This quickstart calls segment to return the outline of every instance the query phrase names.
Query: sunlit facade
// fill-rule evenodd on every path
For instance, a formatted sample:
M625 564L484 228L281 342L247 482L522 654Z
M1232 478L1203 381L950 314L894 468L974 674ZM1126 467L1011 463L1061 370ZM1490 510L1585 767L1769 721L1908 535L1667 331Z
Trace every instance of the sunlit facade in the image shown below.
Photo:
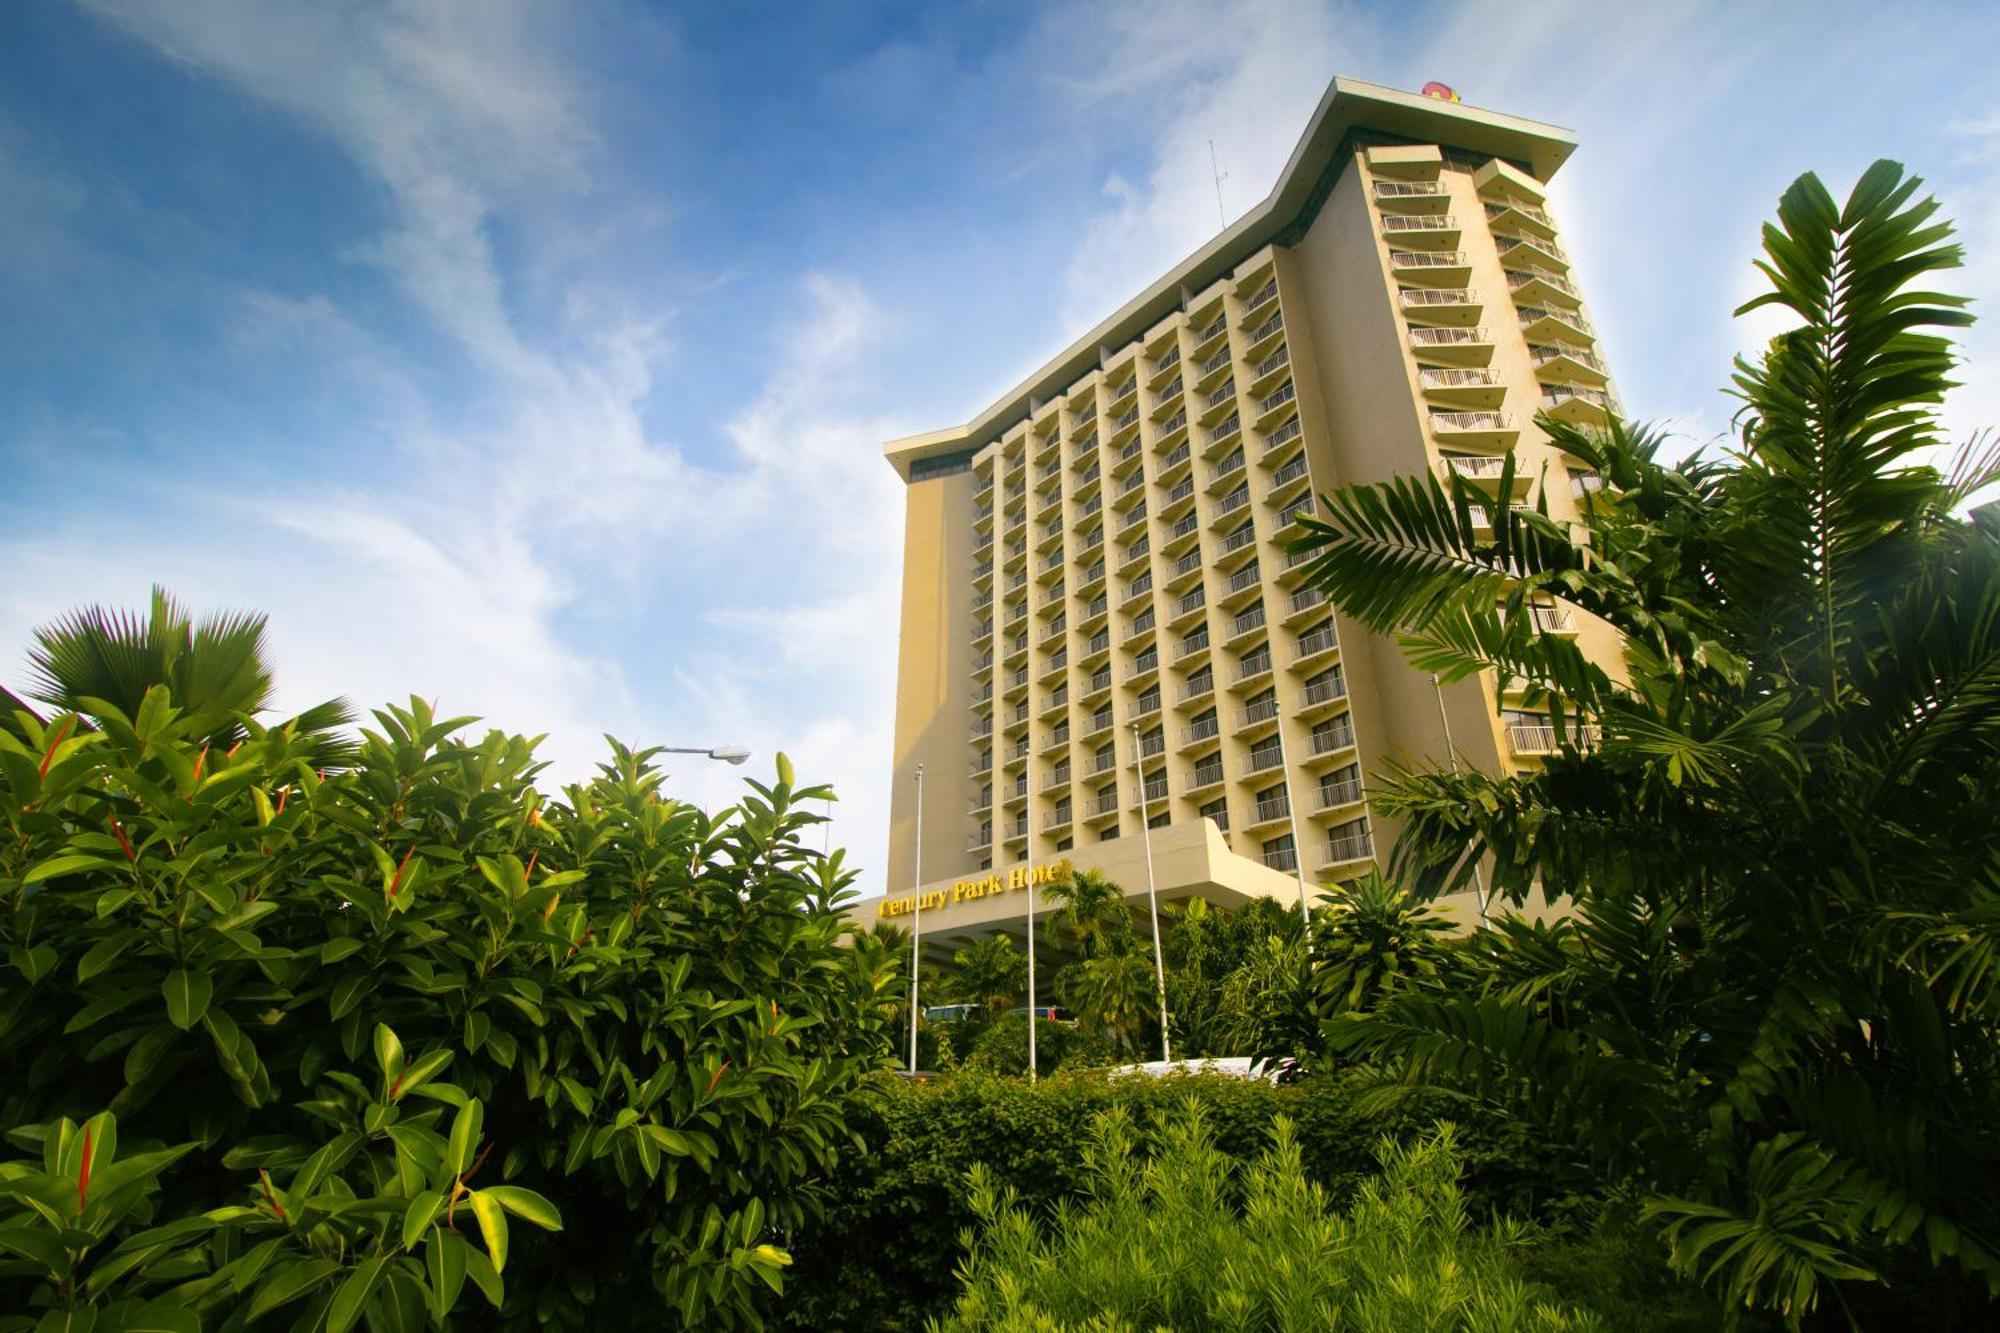
M1386 764L1469 764L1497 772L1538 761L1554 741L1546 722L1480 679L1439 687L1386 640L1335 614L1283 548L1322 490L1430 469L1490 483L1492 505L1529 502L1543 490L1563 518L1597 479L1547 441L1535 414L1599 422L1613 403L1607 372L1544 192L1574 143L1561 129L1339 78L1330 88L1267 200L965 426L892 442L886 454L908 485L888 895L862 907L867 920L924 912L926 934L942 943L1020 924L1026 886L1063 862L1102 868L1136 895L1146 888L1141 831L1151 824L1154 871L1162 898L1298 897L1300 874L1313 887L1357 875L1384 852L1388 835L1367 810L1368 779ZM1596 654L1613 649L1608 629L1554 604L1534 613ZM925 772L920 871L914 774ZM1503 459L1518 462L1513 494L1497 493Z

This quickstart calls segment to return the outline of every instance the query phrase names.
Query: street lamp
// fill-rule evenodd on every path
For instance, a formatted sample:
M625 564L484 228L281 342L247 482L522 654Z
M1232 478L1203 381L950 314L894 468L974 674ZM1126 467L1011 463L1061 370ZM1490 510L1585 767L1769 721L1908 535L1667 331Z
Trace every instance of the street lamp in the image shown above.
M695 754L734 765L740 765L746 762L751 755L751 751L741 746L695 747L675 747L667 746L658 748L663 752L672 753Z

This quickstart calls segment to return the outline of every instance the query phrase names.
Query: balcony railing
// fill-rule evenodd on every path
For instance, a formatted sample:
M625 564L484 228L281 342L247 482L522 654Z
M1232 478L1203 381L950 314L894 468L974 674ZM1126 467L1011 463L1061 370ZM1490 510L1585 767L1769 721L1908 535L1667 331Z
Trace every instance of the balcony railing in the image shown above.
M1522 270L1509 271L1510 289L1518 290L1533 283L1538 282L1580 301L1581 293L1575 284L1567 278L1546 269L1532 266Z
M1596 354L1585 349L1565 345L1543 344L1530 345L1531 358L1538 369L1561 357L1581 364L1602 374L1608 374L1605 364Z
M1296 872L1299 864L1296 849L1288 847L1265 849L1262 853L1263 863L1269 868L1287 873Z
M1274 488L1281 488L1296 480L1306 476L1308 472L1308 463L1306 458L1302 455L1281 468L1273 475L1272 482Z
M1412 288L1402 290L1399 295L1401 304L1406 307L1417 307L1439 305L1473 305L1479 303L1471 289Z
M1179 662L1206 650L1212 645L1205 631L1201 636L1184 641L1176 645L1175 652L1175 661Z
M1323 811L1354 803L1361 800L1364 794L1360 779L1350 778L1343 780L1323 783L1318 790L1317 810Z
M1210 716L1198 720L1183 729L1183 744L1195 744L1220 735L1220 724L1217 718Z
M1352 723L1343 718L1339 725L1323 730L1316 730L1311 737L1309 747L1310 753L1314 756L1333 754L1352 747L1355 741Z
M1301 706L1310 707L1338 701L1348 697L1344 679L1312 682L1301 694Z
M1608 394L1600 390L1564 385L1544 385L1542 400L1544 407L1554 408L1569 400L1579 400L1591 403L1607 411L1612 410L1612 400Z
M1250 496L1247 487L1241 487L1224 497L1217 505L1215 513L1217 518L1226 516L1246 507L1250 502Z
M1505 469L1505 459L1495 456L1446 455L1443 460L1450 472L1471 479L1498 478Z
M1238 725L1245 727L1255 725L1275 719L1278 715L1278 702L1275 697L1266 697L1251 702L1240 709Z
M1333 862L1344 862L1366 859L1373 856L1372 834L1365 832L1335 835L1329 838L1329 860Z
M1271 671L1273 663L1271 653L1267 650L1247 656L1238 663L1235 679L1239 684L1267 674Z
M1458 225L1455 217L1449 214L1425 215L1391 215L1382 216L1381 221L1385 232L1443 231L1456 230Z
M1433 431L1452 432L1496 431L1511 429L1511 416L1503 411L1472 411L1434 412L1429 415Z
M1282 313L1274 313L1270 318L1251 330L1247 336L1248 342L1253 345L1261 342L1267 337L1279 331L1282 327Z
M1262 575L1257 563L1253 561L1230 577L1225 585L1227 594L1233 594L1258 584Z
M1209 481L1211 485L1243 471L1247 463L1242 452L1238 450L1209 472Z
M1435 347L1473 345L1490 342L1486 328L1416 327L1409 330L1412 343L1418 346Z
M1398 181L1375 181L1373 193L1378 198L1431 197L1442 196L1448 192L1441 181L1406 182Z
M1402 269L1427 268L1455 268L1467 266L1468 262L1464 253L1459 251L1391 251L1391 263L1393 268Z
M1208 448L1219 445L1239 435L1241 430L1241 421L1239 413L1233 411L1222 422L1208 432L1207 439Z
M1221 553L1226 556L1254 543L1256 535L1253 525L1247 523L1229 534L1222 544Z
M1296 646L1294 660L1302 660L1333 649L1338 646L1338 636L1334 628L1330 625L1324 628L1315 630L1300 638Z
M1245 301L1245 309L1253 311L1277 295L1277 285L1275 277L1272 277L1252 296Z
M1288 380L1271 394L1260 400L1259 407L1259 416L1266 415L1296 398L1295 381Z
M1419 382L1422 387L1432 389L1502 387L1504 382L1496 371L1486 368L1424 368L1419 370Z
M1267 453L1300 436L1302 429L1299 418L1295 415L1290 417L1281 425L1270 433L1265 442L1265 452Z

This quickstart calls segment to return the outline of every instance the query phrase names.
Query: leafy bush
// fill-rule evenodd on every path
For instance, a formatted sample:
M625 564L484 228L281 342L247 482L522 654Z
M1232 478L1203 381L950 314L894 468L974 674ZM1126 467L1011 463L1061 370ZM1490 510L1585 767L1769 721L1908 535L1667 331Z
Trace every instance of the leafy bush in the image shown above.
M1299 1139L1289 1119L1276 1119L1268 1152L1243 1165L1218 1148L1199 1102L1191 1101L1161 1125L1158 1152L1141 1159L1130 1115L1118 1108L1097 1117L1086 1148L1083 1201L1059 1208L1047 1226L984 1166L973 1168L970 1197L980 1224L962 1269L964 1288L952 1317L936 1327L954 1333L1048 1333L1176 1328L1396 1330L1569 1330L1602 1328L1594 1318L1569 1311L1524 1284L1509 1254L1525 1234L1518 1226L1475 1232L1459 1185L1454 1131L1442 1125L1405 1147L1386 1137L1375 1145L1383 1174L1362 1184L1347 1213L1333 1212L1326 1189L1307 1178Z
M841 946L848 872L800 843L823 789L795 787L789 766L715 818L664 796L652 754L616 746L596 778L549 802L535 789L534 742L494 732L471 744L421 702L379 713L346 767L322 772L323 734L245 724L226 749L154 688L131 718L107 703L45 722L23 710L0 736L0 948L0 1128L33 1159L0 1164L0 1328L56 1327L139 1328L234 1327L275 1308L310 1328L418 1329L475 1300L482 1323L603 1328L756 1324L788 1261L777 1240L809 1219L848 1133L847 1108L864 1074L890 1057L888 967L878 948Z
M1120 1058L1109 1041L1083 1029L1080 1025L1042 1018L1037 1020L1036 1057L1039 1070L1046 1074L1060 1069L1098 1067L1113 1064ZM980 1025L964 1063L968 1067L1004 1074L1022 1075L1027 1072L1028 1016L1026 1010L1013 1010Z
M1401 826L1391 863L1424 893L1485 885L1504 900L1566 893L1578 909L1564 922L1478 932L1479 974L1447 987L1401 986L1376 1010L1329 1024L1337 1047L1406 1081L1509 1106L1594 1156L1606 1178L1641 1188L1683 1271L1707 1281L1733 1305L1873 1327L1995 1327L2000 1317L2000 831L2000 506L1962 511L2000 476L2000 436L1950 448L1935 416L1959 364L1946 332L1971 323L1964 298L1926 289L1963 254L1922 183L1887 160L1871 166L1842 203L1812 174L1793 182L1763 234L1765 291L1738 310L1775 307L1790 326L1733 368L1739 438L1728 451L1662 463L1660 434L1613 419L1601 433L1543 418L1538 429L1583 466L1576 523L1538 503L1495 507L1489 530L1472 521L1490 490L1430 473L1334 490L1305 521L1306 576L1347 616L1396 639L1415 665L1448 679L1497 678L1503 696L1546 711L1555 754L1505 776L1467 769L1382 775L1371 799ZM1558 602L1586 611L1622 637L1622 663L1593 662L1549 615ZM1508 495L1516 476L1510 457L1493 485Z
M1598 1211L1587 1163L1553 1153L1510 1120L1490 1118L1471 1106L1419 1100L1381 1115L1364 1108L1347 1078L1314 1077L1286 1086L1215 1076L1109 1078L1098 1072L1063 1073L1035 1083L968 1072L925 1085L880 1078L852 1124L869 1151L843 1158L831 1183L828 1213L790 1238L794 1260L781 1317L786 1328L912 1330L947 1312L958 1290L952 1272L962 1257L962 1233L974 1223L968 1180L971 1167L982 1164L1028 1206L1045 1212L1081 1196L1090 1125L1104 1111L1120 1108L1143 1133L1194 1096L1218 1148L1233 1159L1251 1161L1267 1148L1273 1119L1282 1114L1292 1120L1306 1175L1341 1202L1378 1169L1369 1147L1381 1133L1410 1139L1442 1114L1456 1117L1464 1187L1481 1211L1495 1209L1540 1220L1556 1230L1551 1239L1581 1246L1592 1234ZM1617 1257L1626 1285L1672 1287L1660 1252L1648 1241ZM1580 1285L1562 1288L1573 1299L1590 1301L1595 1291ZM1709 1322L1718 1322L1714 1306L1697 1300ZM1630 1328L1683 1328L1634 1320Z

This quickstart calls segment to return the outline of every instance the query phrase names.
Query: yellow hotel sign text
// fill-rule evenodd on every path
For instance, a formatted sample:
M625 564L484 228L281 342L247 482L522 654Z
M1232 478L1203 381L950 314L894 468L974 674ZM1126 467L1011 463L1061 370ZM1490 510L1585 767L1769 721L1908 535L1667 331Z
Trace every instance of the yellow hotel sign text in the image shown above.
M1043 885L1067 878L1072 870L1067 858L1038 867L1015 866L1003 875L997 871L975 878L957 880L945 887L922 892L922 910L938 910L952 903L968 901L1006 892L1025 890L1030 884ZM878 906L878 917L891 917L910 914L918 909L918 895L911 894L896 898L884 898Z

